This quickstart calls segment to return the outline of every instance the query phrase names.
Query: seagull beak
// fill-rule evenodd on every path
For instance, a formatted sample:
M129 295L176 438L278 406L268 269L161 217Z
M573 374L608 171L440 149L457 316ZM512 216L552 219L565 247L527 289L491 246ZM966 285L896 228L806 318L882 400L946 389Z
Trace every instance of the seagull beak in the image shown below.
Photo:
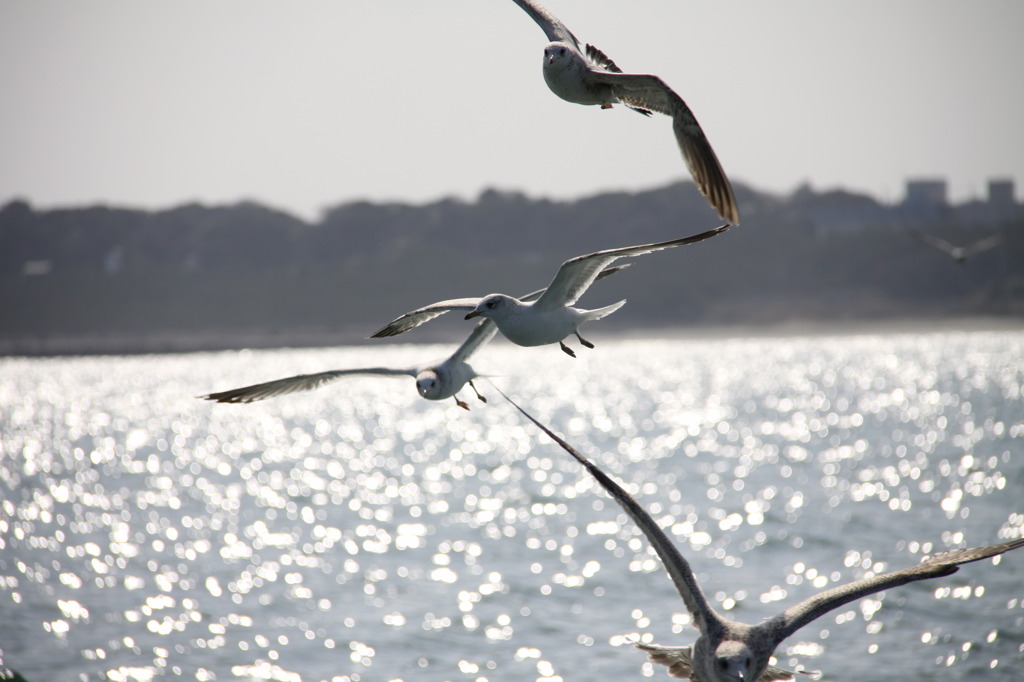
M480 312L474 311L467 314L464 319L467 320L480 316Z

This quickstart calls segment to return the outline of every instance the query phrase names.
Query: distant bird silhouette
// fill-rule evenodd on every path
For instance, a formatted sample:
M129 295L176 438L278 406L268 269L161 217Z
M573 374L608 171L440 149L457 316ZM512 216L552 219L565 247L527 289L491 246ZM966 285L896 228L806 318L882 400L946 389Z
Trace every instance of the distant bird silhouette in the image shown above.
M1003 242L1003 235L998 233L976 241L966 246L957 246L946 240L913 228L908 229L912 236L923 243L947 254L959 263L963 263L967 258L991 249Z
M639 648L647 652L652 661L666 665L670 675L699 682L765 682L793 678L795 673L768 665L770 657L781 642L802 627L832 610L857 599L911 582L949 575L958 570L958 565L996 556L1024 545L1024 538L986 547L946 551L930 556L917 565L890 573L867 578L821 592L756 625L749 625L727 619L715 612L700 589L695 576L688 563L648 513L622 488L570 445L502 393L508 401L578 461L619 504L640 528L657 553L683 600L700 635L692 646L672 647L638 644Z
M632 257L705 240L727 231L728 226L722 226L713 230L676 240L605 250L572 258L562 263L558 272L543 294L533 302L501 294L492 294L482 298L451 299L435 303L404 314L374 333L371 338L394 336L405 332L451 310L469 311L465 319L481 316L493 321L504 336L517 345L534 346L558 343L563 351L575 358L575 354L562 340L573 333L585 347L593 348L593 344L581 337L578 328L586 322L601 319L625 304L625 300L596 310L577 309L572 306L597 278L602 269L620 258Z
M541 28L551 42L544 48L543 75L550 90L564 100L581 105L598 105L606 109L619 102L648 117L653 110L671 117L678 146L699 190L704 194L721 218L736 226L740 222L738 210L730 183L696 118L683 99L656 75L625 73L599 49L589 44L584 47L565 25L537 2L530 0L514 0Z
M410 376L415 378L418 393L424 398L431 400L442 400L453 397L459 406L468 410L468 404L458 398L457 394L467 383L481 401L486 402L471 380L480 376L469 363L469 358L496 334L498 328L489 320L483 320L477 325L466 339L451 356L441 361L404 368L375 367L333 370L311 374L304 374L245 387L199 396L203 399L224 403L247 403L287 394L315 389L325 384L344 377L360 375L397 376ZM596 279L601 279L628 266L609 267L597 274ZM536 300L544 293L545 288L523 296L524 301Z

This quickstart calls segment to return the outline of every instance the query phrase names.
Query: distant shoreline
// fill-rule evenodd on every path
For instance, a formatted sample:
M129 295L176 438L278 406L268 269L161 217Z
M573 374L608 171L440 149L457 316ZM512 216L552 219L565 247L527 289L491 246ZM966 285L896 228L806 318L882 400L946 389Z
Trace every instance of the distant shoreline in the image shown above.
M840 336L971 331L1024 331L1024 317L1007 316L1003 317L980 316L975 317L875 319L855 320L791 320L775 324L738 323L733 325L715 325L662 328L648 327L634 332L605 334L616 339L644 338L673 339L766 338Z
M239 331L116 333L86 335L10 338L0 338L0 357L52 357L106 355L132 355L203 352L248 349L311 348L368 345L422 344L457 343L461 339L438 333L420 333L392 341L372 342L366 338L366 331L320 330L256 331ZM621 341L635 339L661 339L684 340L744 338L769 338L975 331L1024 331L1024 316L979 316L975 317L874 319L854 320L789 320L775 324L756 324L752 323L675 325L671 326L639 325L622 331L609 324L592 332L592 337Z
M645 191L610 192L571 202L531 199L522 194L489 190L474 201L444 200L425 205L360 202L338 206L312 224L255 203L220 206L185 205L153 212L97 206L42 212L19 200L0 207L0 356L31 356L176 353L248 348L331 347L373 343L366 338L391 316L429 301L494 291L519 291L545 283L566 257L619 244L663 241L713 224L704 198L681 183ZM1024 206L1014 201L891 205L848 192L801 189L784 198L736 185L745 225L677 256L654 255L582 303L585 308L626 298L631 303L609 320L588 328L587 335L722 338L961 328L1024 327ZM401 344L460 343L470 329L454 315L394 340ZM989 248L960 263L913 237L913 229L965 246L1000 235L1001 248Z

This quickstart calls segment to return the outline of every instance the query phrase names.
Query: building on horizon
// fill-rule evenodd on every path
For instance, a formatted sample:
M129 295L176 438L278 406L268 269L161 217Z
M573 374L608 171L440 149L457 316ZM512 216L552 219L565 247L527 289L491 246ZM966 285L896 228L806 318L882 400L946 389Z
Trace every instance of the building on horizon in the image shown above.
M905 207L918 209L927 208L944 208L948 205L947 194L947 183L945 179L907 179L906 184L906 191L903 203Z
M987 195L988 203L994 206L1001 206L1006 207L1016 205L1015 190L1014 180L1010 178L989 178L987 186Z

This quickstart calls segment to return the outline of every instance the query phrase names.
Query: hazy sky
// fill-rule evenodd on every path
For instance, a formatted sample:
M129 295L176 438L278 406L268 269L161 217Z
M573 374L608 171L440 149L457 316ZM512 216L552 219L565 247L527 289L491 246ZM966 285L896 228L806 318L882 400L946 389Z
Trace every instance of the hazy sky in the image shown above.
M577 197L609 189L645 189L688 177L665 116L648 120L621 107L607 111L565 103L549 92L540 73L544 34L511 0L146 0L0 0L0 203L19 196L40 207L103 203L154 208L196 200L213 203L252 199L307 216L353 199L433 200L445 196L475 197L485 187L524 191L533 196ZM715 0L547 0L547 5L580 39L598 45L626 71L656 73L693 108L730 178L764 190L788 193L806 181L818 189L841 187L898 201L907 177L947 177L953 200L983 195L988 177L1011 177L1024 198L1024 3L1019 0Z

